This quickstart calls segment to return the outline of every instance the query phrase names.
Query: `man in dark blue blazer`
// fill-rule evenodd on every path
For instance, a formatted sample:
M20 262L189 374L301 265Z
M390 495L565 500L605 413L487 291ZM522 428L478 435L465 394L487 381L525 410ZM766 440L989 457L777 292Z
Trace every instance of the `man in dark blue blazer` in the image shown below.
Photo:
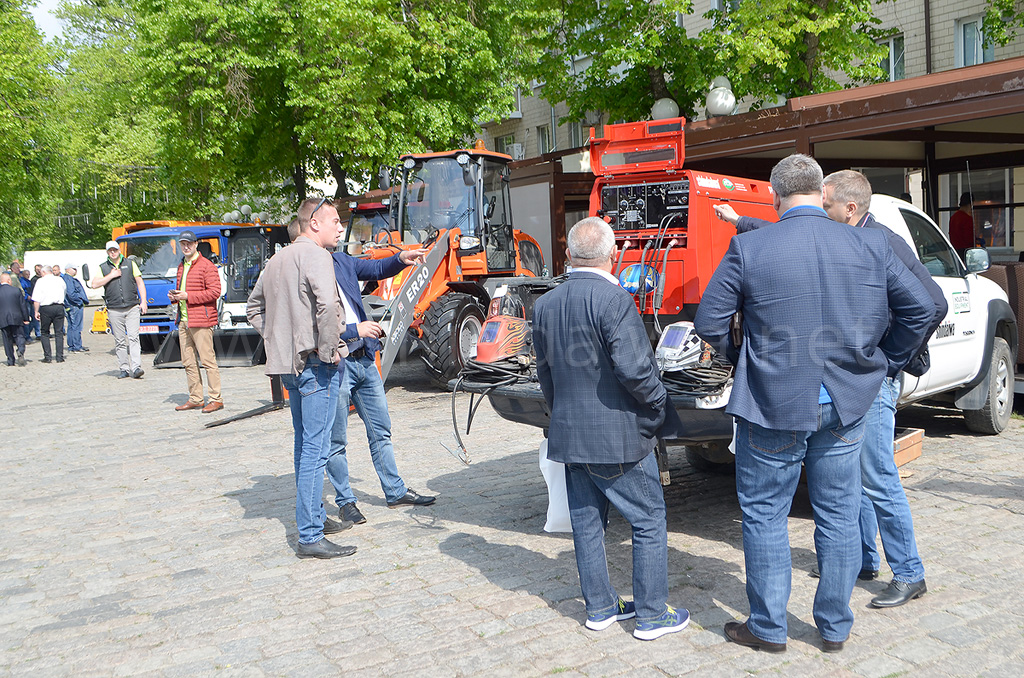
M27 301L18 282L12 280L10 273L6 272L0 274L0 329L8 366L15 366L15 347L17 351L17 365L25 366L25 336L23 330L28 324L31 317Z
M698 333L737 366L727 411L737 418L736 449L737 492L743 516L743 537L750 617L745 623L727 622L724 633L733 642L772 652L786 651L786 610L792 578L787 518L802 464L806 467L809 492L816 522L815 543L821 576L814 604L814 617L826 652L840 651L852 628L853 614L848 602L861 564L858 523L860 496L860 449L865 427L864 418L890 369L900 370L916 354L935 311L927 291L892 250L884 233L876 229L856 229L829 219L822 207L822 171L814 159L797 153L779 162L770 175L779 222L735 237L704 293L694 321ZM742 311L742 344L733 344L729 322L737 311Z
M533 334L540 384L551 414L547 457L566 465L566 484L576 559L587 612L586 627L602 631L621 619L638 618L633 636L647 641L686 628L690 613L668 606L666 510L654 450L657 432L665 417L667 394L660 378L651 344L632 297L620 287L612 272L616 251L613 231L602 219L588 217L569 230L567 254L574 268L567 281L538 299L533 311ZM634 602L622 601L610 584L603 544L610 503L632 526Z
M389 507L404 505L426 505L434 502L435 497L422 495L408 488L398 473L391 438L391 424L382 380L376 366L375 357L381 346L382 328L377 322L367 319L358 281L381 280L395 276L407 266L422 261L425 250L401 250L392 257L381 259L357 259L342 251L333 253L335 275L348 323L341 335L349 350L345 362L338 402L338 411L332 431L330 455L326 464L327 474L336 491L336 501L343 524L365 523L366 519L356 505L356 499L350 487L347 454L347 424L350 399L365 427L371 456Z

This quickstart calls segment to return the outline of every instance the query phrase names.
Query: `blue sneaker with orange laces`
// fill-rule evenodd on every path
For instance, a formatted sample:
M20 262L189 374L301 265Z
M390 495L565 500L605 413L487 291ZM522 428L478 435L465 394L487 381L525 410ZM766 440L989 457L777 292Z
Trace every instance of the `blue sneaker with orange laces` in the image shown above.
M597 631L603 630L609 627L617 621L629 619L635 617L635 607L633 602L627 602L618 597L615 607L608 612L604 613L589 613L585 626L589 629Z
M638 621L633 634L635 638L643 640L653 640L670 633L681 631L688 625L690 618L688 611L684 609L677 610L671 606L667 606L666 612L658 618L647 621Z

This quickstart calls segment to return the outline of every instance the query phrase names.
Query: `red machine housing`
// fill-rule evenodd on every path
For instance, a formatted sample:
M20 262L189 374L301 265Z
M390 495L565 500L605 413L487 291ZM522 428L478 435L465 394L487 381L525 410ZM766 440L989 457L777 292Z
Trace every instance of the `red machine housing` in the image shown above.
M590 198L590 215L604 218L613 228L620 253L614 273L621 276L632 264L652 267L641 271L639 289L635 293L639 311L645 316L656 315L659 323L692 318L703 292L737 230L715 215L712 205L729 203L738 214L776 221L771 186L766 182L684 169L684 118L606 125L604 138L596 138L592 128L590 150L591 169L597 177Z

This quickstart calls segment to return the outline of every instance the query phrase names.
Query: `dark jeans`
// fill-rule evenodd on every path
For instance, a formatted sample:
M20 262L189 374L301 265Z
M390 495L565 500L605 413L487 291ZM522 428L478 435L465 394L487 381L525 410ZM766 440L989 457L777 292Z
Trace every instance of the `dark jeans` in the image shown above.
M2 327L3 343L8 365L15 365L15 354L14 349L16 345L18 355L23 355L25 351L25 336L22 328L28 326L16 325Z
M40 318L41 334L44 358L51 358L51 326L55 331L56 358L63 361L64 353L64 324L65 312L63 304L51 304L44 306L40 306Z

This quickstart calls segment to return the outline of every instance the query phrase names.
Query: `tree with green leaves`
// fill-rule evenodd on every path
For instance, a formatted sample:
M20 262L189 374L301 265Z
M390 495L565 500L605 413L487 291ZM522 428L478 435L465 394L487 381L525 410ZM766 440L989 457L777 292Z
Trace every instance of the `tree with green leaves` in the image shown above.
M882 55L870 0L765 0L730 3L728 11L709 11L710 28L690 36L680 19L693 13L691 0L667 0L655 3L644 0L605 0L601 2L564 3L559 0L538 0L556 30L537 36L545 55L530 74L544 83L544 96L550 101L567 101L570 118L582 119L587 111L600 110L613 120L646 118L655 99L674 98L684 116L692 119L702 107L710 82L717 76L728 76L738 97L752 96L757 104L774 101L778 96L790 97L839 88L836 73L855 83L876 81L883 76L877 65Z
M51 69L54 60L28 11L28 2L22 1L0 3L0 69L3 73L0 83L0 250L6 255L13 250L20 251L33 241L56 244L60 234L54 234L47 216L51 215L56 193L53 188L62 172L60 158L55 152L55 138L52 114L55 81Z

